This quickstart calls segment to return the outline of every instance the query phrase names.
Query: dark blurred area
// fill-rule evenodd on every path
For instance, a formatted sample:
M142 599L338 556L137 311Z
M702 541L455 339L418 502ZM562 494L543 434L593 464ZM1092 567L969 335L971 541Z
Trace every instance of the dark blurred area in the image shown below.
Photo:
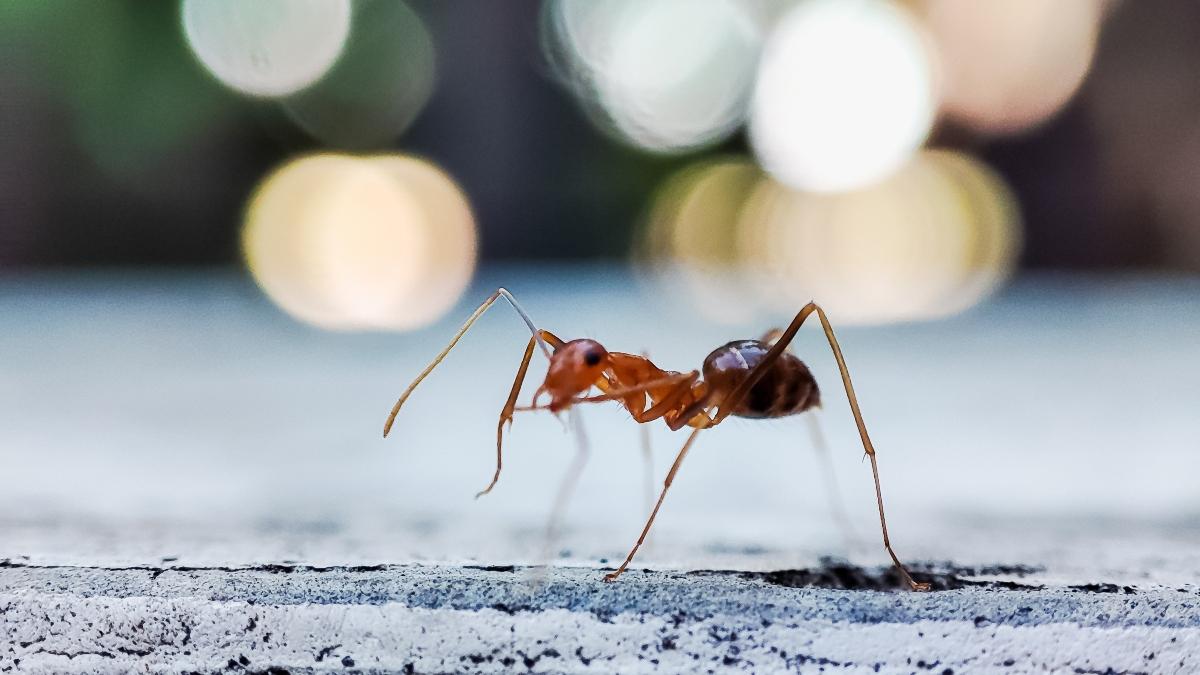
M459 182L476 215L482 259L623 258L634 243L636 224L662 180L685 163L709 155L747 152L745 131L689 153L657 154L629 147L598 131L547 62L539 35L542 7L534 1L495 3L426 0L409 3L428 28L434 55L432 94L411 125L396 138L320 142L281 112L276 100L239 96L213 79L188 48L177 3L110 0L103 2L11 2L0 5L0 263L6 268L99 265L225 265L237 262L243 211L256 183L286 159L322 148L369 151L394 149L428 158ZM1091 69L1078 92L1047 120L1012 133L990 134L942 117L934 128L930 145L970 150L998 171L1015 191L1024 219L1023 267L1100 269L1125 268L1200 270L1200 4L1186 0L1160 0L1107 5ZM357 3L355 30L379 4Z

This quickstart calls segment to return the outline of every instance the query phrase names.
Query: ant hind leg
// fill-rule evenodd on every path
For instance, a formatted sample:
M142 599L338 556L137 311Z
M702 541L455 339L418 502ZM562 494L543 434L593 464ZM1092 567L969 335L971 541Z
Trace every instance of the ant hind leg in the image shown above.
M848 517L842 492L839 486L828 443L824 435L817 411L813 410L806 415L812 446L825 475L825 490L829 505L830 513L841 531L842 537L848 550L860 548L862 544Z
M759 341L769 346L774 345L782 336L784 331L778 328L774 328L769 330L761 337Z
M876 454L868 434L841 349L826 315L817 304L810 302L802 308L767 353L719 405L713 424L718 423L733 412L749 392L765 375L786 349L806 319L815 312L820 322L828 343L837 363L847 397L865 452L870 460L884 547L902 578L912 590L925 591L930 589L930 584L916 582L900 560L891 545L885 516Z

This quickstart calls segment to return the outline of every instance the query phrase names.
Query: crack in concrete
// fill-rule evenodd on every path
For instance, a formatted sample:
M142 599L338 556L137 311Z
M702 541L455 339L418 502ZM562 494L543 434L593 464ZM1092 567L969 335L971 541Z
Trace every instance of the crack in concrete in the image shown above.
M907 586L892 567L875 570L826 559L820 567L766 572L749 572L733 570L695 570L678 573L685 575L714 576L729 576L759 580L776 585L793 588L821 588L845 590L873 590L880 591L907 590ZM183 573L206 572L290 574L322 572L355 573L407 570L412 565L387 565L321 566L290 564L265 564L241 566L152 566L146 565L116 566L37 565L5 559L0 561L0 568L119 571L146 571L154 581L167 572ZM913 565L911 571L915 579L929 583L937 591L979 587L1001 590L1038 590L1045 586L1004 580L979 580L968 578L979 576L1013 576L1022 577L1042 572L1044 568L1038 566L1008 565L968 567L944 563L940 565ZM1094 583L1068 587L1083 592L1112 593L1136 593L1134 587ZM536 569L531 566L501 565L462 565L462 569L496 573L513 573ZM509 611L502 606L496 606L502 611ZM602 571L613 569L603 566ZM654 570L642 569L648 573Z
M317 566L297 564L278 564L274 563L240 566L156 566L146 565L112 566L50 565L41 565L24 562L16 562L11 559L0 559L0 568L18 569L22 568L33 569L82 569L112 571L150 571L152 580L167 572L202 572L219 571L232 573L239 572L263 572L275 574L287 574L301 572L375 572L407 567L407 565L388 565L384 564L345 566Z
M31 653L35 655L40 654L46 654L65 657L69 660L86 655L93 655L111 659L117 658L115 654L107 651L97 651L83 650L75 652L69 652L41 648Z

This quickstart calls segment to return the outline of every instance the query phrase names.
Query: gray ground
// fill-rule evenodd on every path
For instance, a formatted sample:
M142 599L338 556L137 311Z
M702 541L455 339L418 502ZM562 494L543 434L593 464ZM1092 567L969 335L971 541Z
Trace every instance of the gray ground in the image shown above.
M823 343L807 330L796 346L825 388L823 424L851 526L837 527L804 421L736 422L702 435L673 489L647 548L619 584L599 582L637 536L647 497L637 432L618 410L586 410L591 457L550 553L558 567L545 571L544 527L560 478L573 458L573 441L551 417L519 417L509 438L504 477L492 496L470 499L491 473L495 421L524 343L519 322L498 308L412 399L387 442L378 438L383 415L404 383L441 344L458 318L413 335L345 335L306 330L274 312L249 285L230 276L7 279L0 283L0 467L0 669L24 672L308 671L665 672L696 670L871 672L1194 672L1200 669L1200 461L1195 410L1200 409L1200 284L1190 280L1033 278L966 316L925 324L839 331L878 448L895 545L940 591L928 594L900 592L877 539L870 479ZM665 309L615 271L563 274L512 271L483 281L468 303L502 278L542 323L565 337L587 335L680 369L695 367L710 348L782 320L723 327ZM681 439L655 428L654 472L659 482Z
M1044 587L1017 574L1017 580L982 580L963 571L933 573L927 577L946 590L925 594L878 591L894 585L888 574L837 567L824 574L704 572L634 572L618 584L603 584L592 570L556 569L542 575L524 569L435 566L330 567L260 566L244 568L194 568L146 567L134 569L10 567L0 577L6 631L18 645L0 664L36 671L148 669L262 671L274 666L296 672L341 670L607 672L707 670L763 672L823 665L839 672L974 672L991 669L1019 672L1193 672L1200 667L1200 603L1195 589L1141 589L1101 586ZM855 590L807 587L812 582Z

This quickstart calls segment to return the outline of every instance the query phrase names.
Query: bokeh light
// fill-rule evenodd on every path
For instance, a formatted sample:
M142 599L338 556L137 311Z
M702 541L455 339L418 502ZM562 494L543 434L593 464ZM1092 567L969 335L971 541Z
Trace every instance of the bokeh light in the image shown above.
M1063 106L1079 88L1092 62L1104 6L1103 0L1072 0L1068 2L1046 2L1042 0L923 0L923 14L941 54L944 71L944 112L980 131L999 133L1018 131L1046 119Z
M691 300L691 308L712 321L743 324L762 315L781 316L814 299L842 324L874 324L928 319L954 314L976 304L999 287L1014 270L1021 243L1021 225L1014 195L996 173L969 155L947 150L926 150L916 156L886 179L859 190L838 193L800 192L772 179L748 161L728 158L695 163L668 179L657 193L634 257L642 274L671 297Z
M637 147L660 152L679 152L709 145L730 136L744 121L760 45L760 24L743 4L727 0L661 0L655 3L638 0L553 0L546 5L543 23L543 40L551 62L577 94L595 122L602 129Z
M981 161L968 154L945 150L933 150L925 153L925 157L950 183L952 190L950 218L958 219L972 227L969 234L971 238L965 270L966 275L955 292L941 301L936 313L947 315L959 312L979 302L1000 288L1016 271L1024 240L1024 226L1016 194L1000 175Z
M701 162L687 167L667 179L655 194L635 250L638 270L652 283L668 289L667 296L688 299L691 307L710 320L723 323L742 323L754 317L758 306L741 270L737 250L737 231L734 225L739 221L743 205L765 176L751 161L739 158L721 158Z
M1020 240L1020 224L1013 194L996 174L965 154L940 150L924 151L884 181L856 191L832 194L798 192L773 181L763 182L748 203L739 226L739 249L748 273L756 280L759 295L778 311L791 312L813 298L841 323L871 324L926 319L952 314L974 305L1006 279L1015 266Z
M476 258L475 223L465 196L448 176L424 160L403 156L363 158L326 154L302 158L287 164L263 181L250 201L243 233L243 247L248 267L258 284L277 305L299 320L324 328L350 330L409 330L435 321L456 302L471 278Z
M473 273L476 261L477 235L476 223L465 194L450 176L428 161L404 155L382 155L365 160L376 168L386 172L402 186L420 209L424 225L432 235L427 241L428 246L421 254L425 269L421 282L420 305L409 310L409 326L436 320L460 298Z
M295 123L315 138L330 146L352 149L377 147L395 139L410 126L430 97L434 81L435 60L433 40L421 18L406 4L397 0L369 0L355 4L350 37L341 56L329 72L314 85L283 101L284 110Z
M314 83L326 73L339 57L349 34L351 19L350 0L256 0L252 2L237 0L183 0L181 14L187 42L197 57L209 72L225 85L252 96L277 97L294 93Z
M853 189L881 179L904 163L928 136L936 111L936 69L932 54L918 24L901 8L889 2L847 2L840 0L809 0L799 3L780 19L763 51L750 113L750 138L762 166L778 180L796 189L830 191Z

